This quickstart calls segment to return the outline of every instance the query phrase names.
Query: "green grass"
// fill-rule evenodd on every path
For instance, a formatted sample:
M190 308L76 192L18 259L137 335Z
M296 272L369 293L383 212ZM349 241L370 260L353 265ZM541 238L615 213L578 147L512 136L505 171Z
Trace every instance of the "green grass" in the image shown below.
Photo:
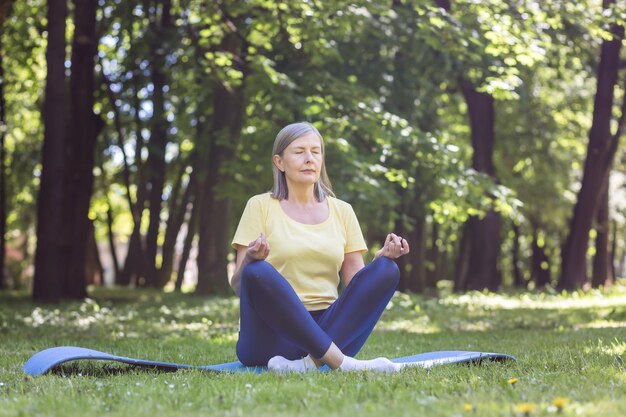
M36 351L59 345L76 345L133 357L201 365L236 360L234 349L237 331L238 304L235 298L220 299L127 290L96 290L86 302L41 307L33 305L24 294L0 294L0 415L59 416L100 415L127 416L213 415L226 416L328 416L335 415L382 416L403 415L428 416L550 416L554 415L623 416L626 411L626 368L623 358L626 348L626 287L613 288L609 293L527 294L500 295L475 293L430 299L397 294L359 357L400 356L435 350L477 350L507 353L517 356L519 363L439 366L430 370L410 369L394 375L337 372L296 375L215 374L198 371L160 372L105 362L84 361L66 364L51 374L36 378L26 377L20 366Z

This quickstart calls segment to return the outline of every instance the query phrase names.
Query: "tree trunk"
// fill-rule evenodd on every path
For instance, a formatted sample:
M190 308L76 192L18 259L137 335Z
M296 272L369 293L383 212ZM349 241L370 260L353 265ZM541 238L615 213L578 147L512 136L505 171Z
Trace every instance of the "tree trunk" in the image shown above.
M119 281L115 281L117 285L129 285L134 282L138 285L144 285L146 266L144 251L144 246L141 235L141 221L145 208L146 197L147 193L146 188L146 175L144 175L145 165L142 160L142 156L144 144L143 133L143 123L139 116L141 107L141 102L139 98L139 94L140 88L138 84L137 75L133 77L134 90L133 99L136 143L135 144L135 157L137 192L137 197L134 206L129 193L129 203L132 211L134 224L128 246L123 269L121 272Z
M468 255L462 254L458 255L463 259L466 264L465 269L457 272L455 288L459 290L479 290L488 289L495 292L499 287L501 283L501 277L497 268L497 264L498 248L493 236L499 236L500 216L493 211L489 211L484 219L480 219L476 217L471 217L468 221L465 231L468 237L461 249L466 251ZM465 272L465 276L460 276L459 273Z
M511 258L512 258L513 286L517 288L525 288L526 284L521 272L519 255L520 249L520 233L519 226L513 222L513 229L514 233Z
M216 195L217 187L229 180L221 171L222 163L232 159L231 153L225 146L219 145L212 149L209 168L209 173L205 183L207 188L205 198L205 204L200 214L198 266L198 284L195 292L202 294L223 294L227 292L229 287L227 277L227 256L229 249L228 241L230 201L226 198Z
M35 258L35 271L33 285L33 299L38 302L56 302L60 300L62 280L61 272L62 260L67 258L67 254L62 253L59 237L63 235L63 212L65 191L64 182L66 139L66 105L65 62L66 39L65 35L67 11L66 0L48 0L47 23L48 43L46 53L47 71L43 114L44 136L42 151L42 167L37 206L37 244Z
M618 252L617 239L617 233L621 233L618 228L616 221L614 219L614 234L613 245L614 249L612 255L616 258L615 267L614 278L622 277L624 276L624 272L626 260L626 248L620 246Z
M623 129L626 100L625 96L622 105L622 111L616 133L611 135L611 122L613 118L612 108L620 61L620 52L622 39L624 35L624 27L612 25L610 30L613 34L612 40L604 40L602 44L599 64L597 72L597 90L595 98L592 125L589 135L589 140L582 181L570 223L569 233L562 252L562 270L558 287L562 289L571 290L582 287L587 281L587 251L590 231L594 214L599 203L603 184L607 181L619 140ZM606 0L602 3L606 9L612 4L615 0Z
M192 199L192 194L195 188L195 181L196 172L195 168L190 174L188 182L181 198L176 198L180 191L172 192L172 200L169 209L170 214L166 223L166 229L164 241L162 248L162 264L159 272L160 276L159 281L159 286L162 287L168 283L171 277L173 269L176 242L187 211L188 205ZM182 174L178 181L180 190L182 180Z
M205 186L205 193L202 200L204 205L200 213L199 224L198 281L196 292L200 294L218 293L223 294L229 291L227 276L227 256L229 249L229 221L230 203L229 199L219 195L217 187L225 185L230 178L223 170L223 166L234 158L237 139L239 138L245 115L244 84L247 70L240 56L241 42L236 34L230 33L225 36L222 42L221 49L234 55L236 64L244 74L244 79L239 86L230 86L221 81L216 82L214 86L212 144L210 151L207 175L203 182Z
M199 212L205 208L206 181L208 173L208 169L211 147L211 142L206 139L211 137L210 124L207 120L205 109L211 106L203 100L196 106L196 118L198 122L195 127L195 165L193 171L194 181L190 197L191 208L187 224L187 229L182 251L178 266L177 277L175 283L175 291L181 291L186 268L193 245L194 239L198 231ZM196 84L200 89L206 83L205 79L203 75L204 70L201 64L204 54L203 48L199 45L199 36L194 30L188 28L189 35L192 41L196 66L196 75L195 80Z
M143 248L142 239L139 230L139 223L133 229L129 241L126 255L123 267L120 273L119 279L116 283L116 285L126 286L134 283L134 284L141 287L144 283L141 282L144 272L145 259L143 257Z
M133 229L131 236L138 235L140 223L141 215L138 201L133 201L131 187L131 171L125 147L126 143L122 120L118 106L116 104L117 100L117 96L105 71L102 68L101 75L114 116L114 122L118 140L117 144L122 154L123 169L122 176L126 194L126 198L133 220ZM133 262L128 262L133 245L137 246L136 239L131 238L128 248L124 271L120 270L120 266L115 248L114 237L112 226L113 219L111 207L109 202L107 213L107 220L109 241L114 267L114 283L117 285L130 285L131 277L132 272L130 266ZM141 160L140 154L135 153L135 160ZM138 190L142 187L142 184L138 184ZM141 142L140 137L136 141ZM136 194L141 195L140 191Z
M476 217L470 218L464 232L469 234L466 244L461 246L461 250L469 251L469 255L463 252L459 255L467 264L466 268L457 269L456 283L455 288L462 290L480 290L484 289L497 290L501 283L501 277L498 271L497 265L500 243L500 215L491 209L482 220ZM479 92L468 81L462 80L461 87L467 104L470 121L473 152L473 167L476 171L486 173L496 181L495 169L492 160L495 137L494 128L494 99L490 95Z
M140 223L141 214L137 206L138 206L137 202L133 200L131 188L131 170L126 151L126 142L122 120L119 109L116 103L117 101L117 96L112 87L111 83L103 68L101 74L102 79L107 91L107 95L113 112L115 129L117 133L117 144L122 156L123 167L122 176L126 194L126 198L133 220L133 226L135 226ZM141 159L139 155L139 162Z
M609 214L609 190L608 181L604 184L596 214L596 233L595 246L596 252L593 259L592 282L592 287L597 288L611 282L610 272L609 268L610 256L608 248L609 246L609 227L610 223Z
M542 238L540 246L539 232L536 228L533 232L532 253L532 259L531 278L535 283L535 288L540 289L551 284L551 277L549 259L545 252L545 244Z
M493 209L482 219L470 218L464 230L459 253L455 275L455 290L484 289L496 290L501 285L501 276L497 267L497 259L499 254L500 238L500 217ZM467 104L470 121L472 146L473 150L473 168L479 172L486 173L496 180L495 170L492 159L495 136L495 120L494 101L493 97L485 93L478 92L468 80L460 79L460 85ZM450 12L452 3L448 0L435 0L437 6Z
M68 139L66 171L67 191L64 208L66 227L68 235L68 249L63 290L63 297L74 299L84 299L87 295L85 278L86 250L91 221L88 217L94 179L93 173L97 132L96 117L93 111L94 99L94 61L97 48L97 40L95 32L97 0L74 1L74 22L75 28L72 49L70 88L70 126L68 130Z
M23 239L19 246L20 247L21 259L25 261L28 265L32 263L34 254L30 254L31 240L31 233L23 233ZM23 285L24 271L22 270L20 275L13 277L13 289L20 289ZM35 217L33 216L26 216L29 217Z
M413 250L406 256L411 267L410 270L410 277L408 289L412 292L417 293L421 293L425 290L426 274L425 264L426 256L426 235L425 231L426 221L423 215L417 214L414 229L408 233L408 239L413 245Z
M102 264L100 258L99 251L95 237L95 229L92 221L90 220L89 222L87 235L84 243L85 249L85 262L83 266L83 280L86 284L98 286L103 285L103 278L104 274Z
M609 255L609 275L610 281L604 285L609 286L613 284L617 278L616 263L617 239L617 221L614 219L612 222L612 232L611 249Z
M171 26L171 0L164 0L161 12L160 24L158 28L154 25L154 35L153 55L151 61L151 79L153 87L153 113L151 123L151 137L148 145L149 153L147 164L147 169L149 188L148 200L149 204L149 222L146 240L146 287L158 287L159 283L157 265L158 236L161 224L162 193L165 182L166 170L165 153L168 140L167 135L167 123L165 113L165 101L164 90L166 83L164 70L165 62L162 41Z
M107 210L107 222L108 238L113 266L114 282L117 283L119 279L120 271L119 261L117 257L116 249L115 238L113 231L113 213L110 204Z
M178 267L177 276L175 284L175 291L181 291L187 264L196 232L197 229L198 209L201 205L197 203L197 198L193 203L189 219L187 223L187 231L180 260Z

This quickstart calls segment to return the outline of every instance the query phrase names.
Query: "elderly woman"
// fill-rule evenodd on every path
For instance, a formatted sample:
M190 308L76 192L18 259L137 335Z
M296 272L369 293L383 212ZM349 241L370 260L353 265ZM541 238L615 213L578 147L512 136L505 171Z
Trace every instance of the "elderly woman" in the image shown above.
M391 372L401 368L387 359L359 360L354 358L366 341L397 287L400 271L393 260L409 252L408 242L392 233L388 235L381 250L376 253L373 261L365 267L362 255L367 249L356 215L350 205L334 197L324 163L324 141L317 129L308 122L289 124L279 132L274 143L273 156L274 185L271 192L254 196L248 201L232 242L233 247L237 250L236 265L230 284L240 299L240 327L237 354L240 361L247 366L266 366L277 372L304 372L314 370L325 364L333 369L348 370L366 369ZM338 295L339 275L343 280L346 288Z

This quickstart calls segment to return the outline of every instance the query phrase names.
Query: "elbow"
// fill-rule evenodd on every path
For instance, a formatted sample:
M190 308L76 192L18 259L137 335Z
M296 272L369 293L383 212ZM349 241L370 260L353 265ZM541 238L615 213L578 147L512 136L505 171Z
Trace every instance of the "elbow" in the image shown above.
M241 283L240 276L236 275L234 275L230 281L229 284L232 289L237 296L238 297L240 297L241 285Z
M231 282L230 285L231 288L235 294L239 297L240 295L240 285L236 285L239 283Z

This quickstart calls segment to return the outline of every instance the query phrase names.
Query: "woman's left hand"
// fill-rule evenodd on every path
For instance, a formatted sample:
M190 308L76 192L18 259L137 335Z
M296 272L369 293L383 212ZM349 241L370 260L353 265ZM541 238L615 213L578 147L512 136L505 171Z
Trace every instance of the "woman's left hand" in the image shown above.
M394 259L398 258L403 255L407 254L410 250L409 245L407 240L402 238L398 236L391 232L387 237L382 248L375 254L375 259L381 256L385 256L389 258Z

